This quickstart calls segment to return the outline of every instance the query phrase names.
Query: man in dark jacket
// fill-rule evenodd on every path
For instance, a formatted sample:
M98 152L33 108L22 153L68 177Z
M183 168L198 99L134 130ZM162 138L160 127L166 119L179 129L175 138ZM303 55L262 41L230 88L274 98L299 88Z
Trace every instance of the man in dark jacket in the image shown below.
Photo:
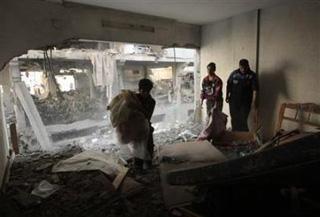
M256 74L250 68L248 60L242 58L239 63L239 69L233 71L229 77L227 84L227 91L226 102L229 103L231 119L232 129L234 131L249 131L247 122L248 118L251 108L256 109L256 99L258 88L258 83Z
M143 109L143 111L142 111L149 123L150 129L147 145L147 150L151 159L151 161L145 166L151 166L152 162L153 154L154 150L153 133L154 129L151 124L151 119L155 108L156 102L152 97L150 94L150 90L151 91L153 87L153 83L151 80L147 79L141 79L139 82L139 93L137 93L137 96L142 105Z

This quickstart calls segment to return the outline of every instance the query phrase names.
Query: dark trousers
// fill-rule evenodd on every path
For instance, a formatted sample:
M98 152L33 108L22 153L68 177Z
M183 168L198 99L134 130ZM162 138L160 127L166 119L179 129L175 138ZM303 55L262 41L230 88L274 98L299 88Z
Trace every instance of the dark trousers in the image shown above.
M232 127L232 131L249 131L248 124L248 118L250 111L250 104L237 104L230 102L229 106L230 106L231 123Z
M154 144L153 135L154 129L150 124L150 130L148 138L147 149L148 152L151 158L152 161L153 158L154 148Z

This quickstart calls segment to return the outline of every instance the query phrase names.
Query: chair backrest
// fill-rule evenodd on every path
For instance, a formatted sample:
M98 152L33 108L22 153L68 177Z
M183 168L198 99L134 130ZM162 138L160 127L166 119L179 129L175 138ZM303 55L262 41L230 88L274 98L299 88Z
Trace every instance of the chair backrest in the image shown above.
M283 103L281 106L279 113L279 117L278 124L276 128L276 132L277 132L281 129L282 129L283 122L284 120L296 123L298 123L299 127L298 128L301 132L304 130L304 126L311 126L320 129L320 121L319 121L315 121L311 119L313 118L311 117L318 116L320 120L320 105L319 105L312 103ZM291 115L291 117L285 114L288 109L291 110L295 111L293 117Z

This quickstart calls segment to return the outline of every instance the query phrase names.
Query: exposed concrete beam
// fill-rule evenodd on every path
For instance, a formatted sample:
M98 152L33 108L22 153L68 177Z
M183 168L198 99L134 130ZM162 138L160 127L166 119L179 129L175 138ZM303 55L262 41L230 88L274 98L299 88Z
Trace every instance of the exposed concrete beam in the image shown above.
M181 23L174 20L108 9L87 6L76 4L54 4L50 2L35 0L2 0L0 4L0 24L1 28L0 37L0 69L8 61L15 56L25 53L28 49L43 48L49 45L53 45L58 44L68 39L87 39L92 40L115 41L155 44L166 46L187 47L200 47L200 26Z
M39 113L30 94L25 85L23 82L16 82L14 86L15 92L24 110L27 115L33 130L39 143L43 150L52 150L52 142L50 137L43 123Z
M51 64L55 74L62 74L58 72L61 69L65 69L76 68L83 69L92 70L92 64L90 60L72 59L68 59L56 58L51 60ZM19 62L20 68L22 71L28 69L29 65L34 65L33 70L44 70L43 68L44 60L42 59L19 58Z

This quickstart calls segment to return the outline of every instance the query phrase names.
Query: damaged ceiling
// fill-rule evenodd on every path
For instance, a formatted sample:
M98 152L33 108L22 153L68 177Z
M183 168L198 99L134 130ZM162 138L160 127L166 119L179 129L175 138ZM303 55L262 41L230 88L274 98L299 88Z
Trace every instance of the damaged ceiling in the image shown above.
M68 2L72 2L96 6L109 8L156 16L169 18L188 23L199 24L203 24L212 22L226 18L249 11L270 6L288 1L289 0L67 0Z

